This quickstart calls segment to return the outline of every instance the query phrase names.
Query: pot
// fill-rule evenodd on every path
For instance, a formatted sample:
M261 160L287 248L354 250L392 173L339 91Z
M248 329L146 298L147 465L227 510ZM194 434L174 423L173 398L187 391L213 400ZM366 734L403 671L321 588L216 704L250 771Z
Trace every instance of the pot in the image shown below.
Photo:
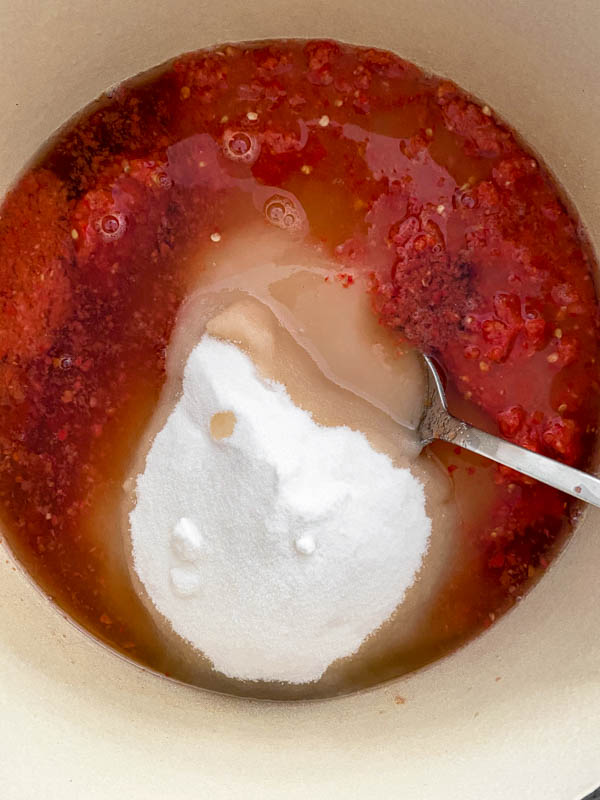
M446 798L577 800L600 783L600 607L597 574L600 563L600 511L589 510L562 554L526 599L477 640L436 664L384 686L352 696L310 703L267 703L220 696L172 683L121 659L78 631L38 592L4 552L0 562L0 778L6 800L55 799L237 798ZM166 4L144 0L60 0L11 3L0 3L0 192L4 192L36 150L60 124L107 87L181 52L222 42L275 37L329 37L391 49L426 69L448 76L491 106L524 136L557 176L588 229L593 244L600 247L600 60L598 56L600 17L596 0L453 0L373 0L369 3L308 0L294 7L271 0L171 0Z

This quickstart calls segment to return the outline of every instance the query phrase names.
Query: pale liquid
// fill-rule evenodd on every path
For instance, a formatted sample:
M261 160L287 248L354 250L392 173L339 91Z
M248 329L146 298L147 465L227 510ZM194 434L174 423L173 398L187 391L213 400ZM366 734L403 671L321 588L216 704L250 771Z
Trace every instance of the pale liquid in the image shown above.
M109 538L110 557L107 563L107 588L118 600L124 615L135 625L144 662L174 678L217 691L278 699L314 698L350 692L379 683L421 665L438 646L426 622L439 593L457 567L463 548L459 534L464 513L458 508L446 470L430 452L421 453L414 429L422 411L424 375L418 354L409 350L402 352L387 330L380 326L371 310L364 278L347 287L336 276L336 267L320 254L318 246L301 243L265 224L242 230L216 247L212 244L198 252L198 267L189 297L182 306L167 354L167 379L159 403L136 445L124 483L104 490L90 518L87 535L106 541L107 528L117 533ZM157 612L132 568L127 517L135 501L135 478L144 468L145 458L154 436L163 426L181 394L183 368L189 354L205 331L238 344L253 360L262 376L284 383L293 401L324 425L346 425L365 434L374 448L387 454L399 466L408 466L425 486L428 514L433 521L430 545L419 574L396 613L351 656L333 663L318 682L302 685L234 680L214 671L209 661L171 630L170 623ZM213 435L221 437L231 420L216 420ZM485 499L474 516L485 513Z

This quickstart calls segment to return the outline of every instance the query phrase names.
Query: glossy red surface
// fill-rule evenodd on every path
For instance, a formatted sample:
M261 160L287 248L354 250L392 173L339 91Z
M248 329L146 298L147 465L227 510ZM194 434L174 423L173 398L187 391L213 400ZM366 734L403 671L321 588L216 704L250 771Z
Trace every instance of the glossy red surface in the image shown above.
M200 241L235 228L232 221L264 219L283 228L304 229L308 238L323 244L345 274L369 273L374 311L400 340L434 353L447 372L452 410L521 444L573 464L585 465L596 432L598 311L590 265L578 228L547 172L506 127L450 83L429 76L391 54L324 42L279 42L248 47L235 46L184 56L149 78L119 87L66 129L9 194L0 215L0 499L11 545L43 587L96 634L143 660L153 661L126 617L115 612L107 582L108 547L85 536L83 522L103 496L122 479L129 456L154 407L164 379L164 354L179 305L190 288L192 256ZM546 567L570 516L570 503L558 492L443 445L433 445L463 497L482 491L492 496L486 521L464 527L469 554L442 592L430 624L439 645L421 659L429 660L491 621Z

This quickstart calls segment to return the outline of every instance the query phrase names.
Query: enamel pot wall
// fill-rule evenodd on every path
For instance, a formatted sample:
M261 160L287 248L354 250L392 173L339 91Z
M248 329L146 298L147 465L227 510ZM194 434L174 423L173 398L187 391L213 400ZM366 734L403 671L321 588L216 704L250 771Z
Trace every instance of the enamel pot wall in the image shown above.
M142 800L359 798L577 800L600 783L600 512L589 510L567 547L528 597L482 637L430 668L366 693L322 702L283 704L233 699L181 686L146 672L114 655L71 625L14 565L7 550L0 560L0 794L7 800L109 800L114 797ZM491 106L524 136L550 167L577 208L597 249L600 245L600 15L597 0L370 0L306 0L295 5L274 0L103 0L0 0L0 189L3 193L40 145L77 110L112 85L181 52L222 42L277 37L328 37L387 48L429 70L448 76Z

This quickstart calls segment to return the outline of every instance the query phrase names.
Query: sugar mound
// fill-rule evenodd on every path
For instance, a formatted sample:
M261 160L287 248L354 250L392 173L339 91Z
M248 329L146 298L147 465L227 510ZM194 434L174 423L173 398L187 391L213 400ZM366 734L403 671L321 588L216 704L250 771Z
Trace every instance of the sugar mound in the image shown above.
M250 358L236 346L205 334L189 356L184 373L183 394L152 444L136 486L137 502L129 517L134 568L150 600L178 634L210 659L216 670L239 679L304 683L318 680L332 662L355 653L365 639L393 614L415 579L429 544L432 523L426 514L424 488L408 469L395 467L389 457L374 450L363 434L346 427L324 427L316 424L309 413L294 405L283 385L261 379ZM216 439L211 433L211 422L216 414L230 414L236 421L229 435Z

